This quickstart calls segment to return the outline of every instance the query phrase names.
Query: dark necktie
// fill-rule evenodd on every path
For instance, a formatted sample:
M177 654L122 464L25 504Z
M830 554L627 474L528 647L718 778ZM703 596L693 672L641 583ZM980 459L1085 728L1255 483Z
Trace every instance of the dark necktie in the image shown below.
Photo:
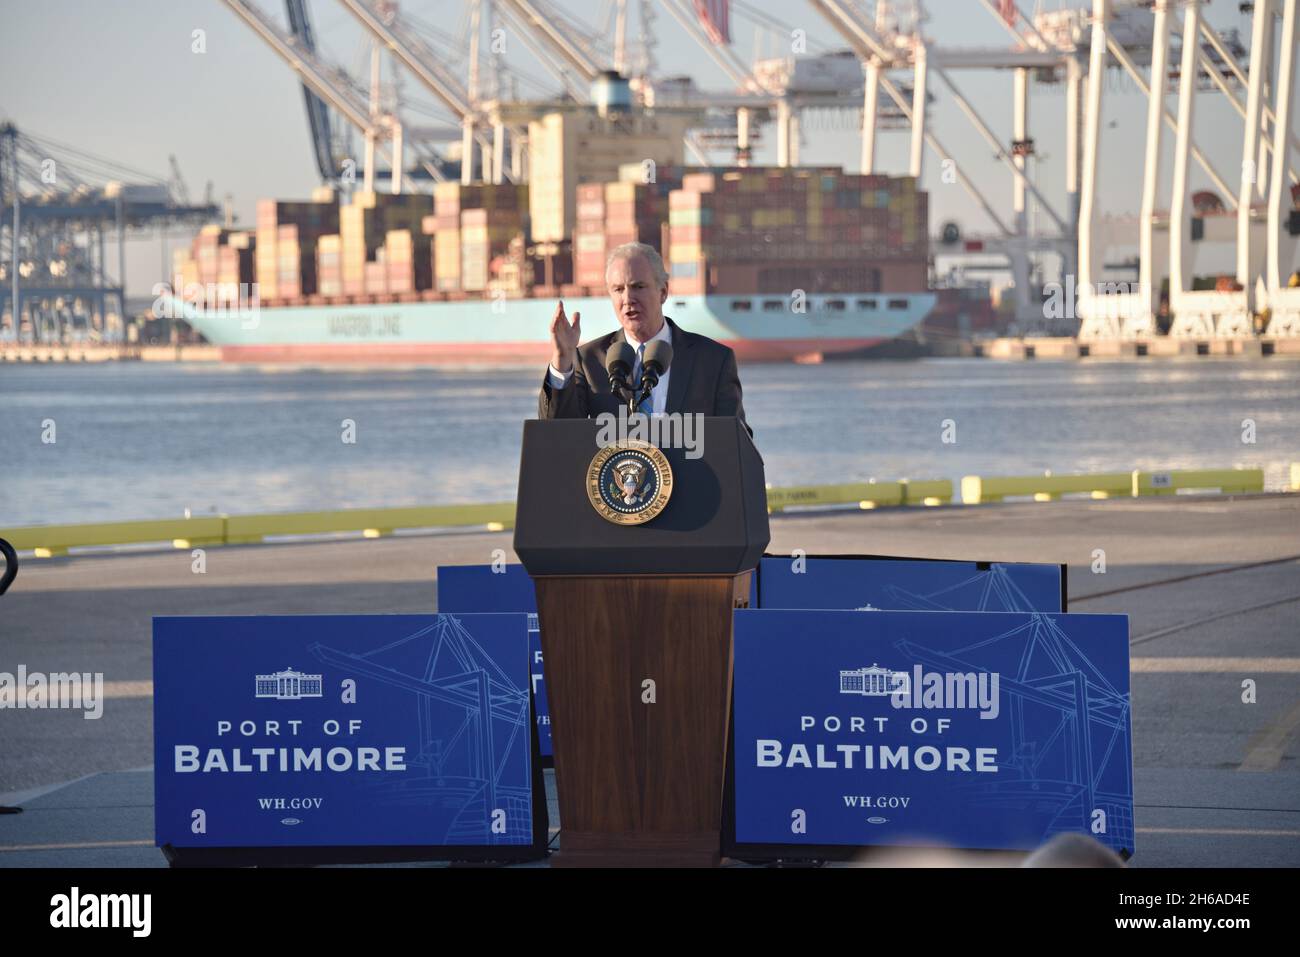
M639 382L643 367L645 344L643 343L638 346L637 357L633 370L632 381L634 386ZM644 399L639 402L637 406L637 411L648 415L652 413L652 405L651 396L647 395Z

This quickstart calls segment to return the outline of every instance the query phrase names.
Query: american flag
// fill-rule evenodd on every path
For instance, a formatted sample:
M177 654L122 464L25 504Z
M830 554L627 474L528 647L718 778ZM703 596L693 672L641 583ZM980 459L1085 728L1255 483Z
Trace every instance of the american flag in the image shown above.
M1019 18L1019 14L1017 6L1016 0L1000 0L1000 13L1008 25L1015 26Z
M712 43L716 45L729 45L731 41L729 29L729 0L694 0L694 6L698 17Z

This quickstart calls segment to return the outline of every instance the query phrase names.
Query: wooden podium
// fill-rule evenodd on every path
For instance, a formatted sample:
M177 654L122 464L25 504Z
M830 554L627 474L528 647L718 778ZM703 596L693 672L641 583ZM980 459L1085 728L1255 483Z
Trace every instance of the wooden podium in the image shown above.
M562 830L555 865L708 866L718 864L732 680L732 609L749 605L751 575L769 540L763 464L745 429L735 417L705 417L699 457L688 458L684 449L663 449L673 473L672 497L660 515L642 525L617 525L600 516L587 497L587 471L598 450L598 424L592 420L535 420L525 423L514 548L535 581Z

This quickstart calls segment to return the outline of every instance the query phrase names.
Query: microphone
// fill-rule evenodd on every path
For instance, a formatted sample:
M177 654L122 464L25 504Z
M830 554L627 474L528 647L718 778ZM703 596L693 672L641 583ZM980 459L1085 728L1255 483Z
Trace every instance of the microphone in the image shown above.
M629 392L631 388L629 381L635 360L635 350L623 339L609 350L606 357L606 368L609 378L612 391L617 395L622 395Z
M638 396L635 403L628 403L634 408L650 395L664 373L671 364L673 350L670 342L656 339L646 346L643 356L643 364L640 381L637 385Z
M673 357L673 350L670 342L662 340L655 340L647 346L644 354L642 380L644 388L648 391L653 389L657 385L660 378L670 365Z

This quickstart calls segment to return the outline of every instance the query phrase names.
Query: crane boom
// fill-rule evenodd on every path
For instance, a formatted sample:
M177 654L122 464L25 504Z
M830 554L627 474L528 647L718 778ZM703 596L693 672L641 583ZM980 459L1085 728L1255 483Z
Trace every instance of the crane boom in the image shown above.
M362 25L385 45L416 77L433 94L458 118L463 120L474 112L468 91L439 61L437 54L421 39L403 23L399 16L388 13L372 0L339 0Z
M537 0L502 0L503 4L519 16L547 45L572 66L586 81L590 82L609 68L595 60L584 48L567 33L555 17Z
M316 163L322 179L328 181L337 178L338 171L332 149L329 108L323 99L304 82L303 90ZM313 29L305 0L285 0L290 29L300 45L313 54L316 49Z
M307 49L294 35L283 30L263 11L249 0L220 0L262 38L299 76L304 84L361 131L373 130L374 125L367 102L354 91L343 86L337 80L337 70L326 63L313 51Z

